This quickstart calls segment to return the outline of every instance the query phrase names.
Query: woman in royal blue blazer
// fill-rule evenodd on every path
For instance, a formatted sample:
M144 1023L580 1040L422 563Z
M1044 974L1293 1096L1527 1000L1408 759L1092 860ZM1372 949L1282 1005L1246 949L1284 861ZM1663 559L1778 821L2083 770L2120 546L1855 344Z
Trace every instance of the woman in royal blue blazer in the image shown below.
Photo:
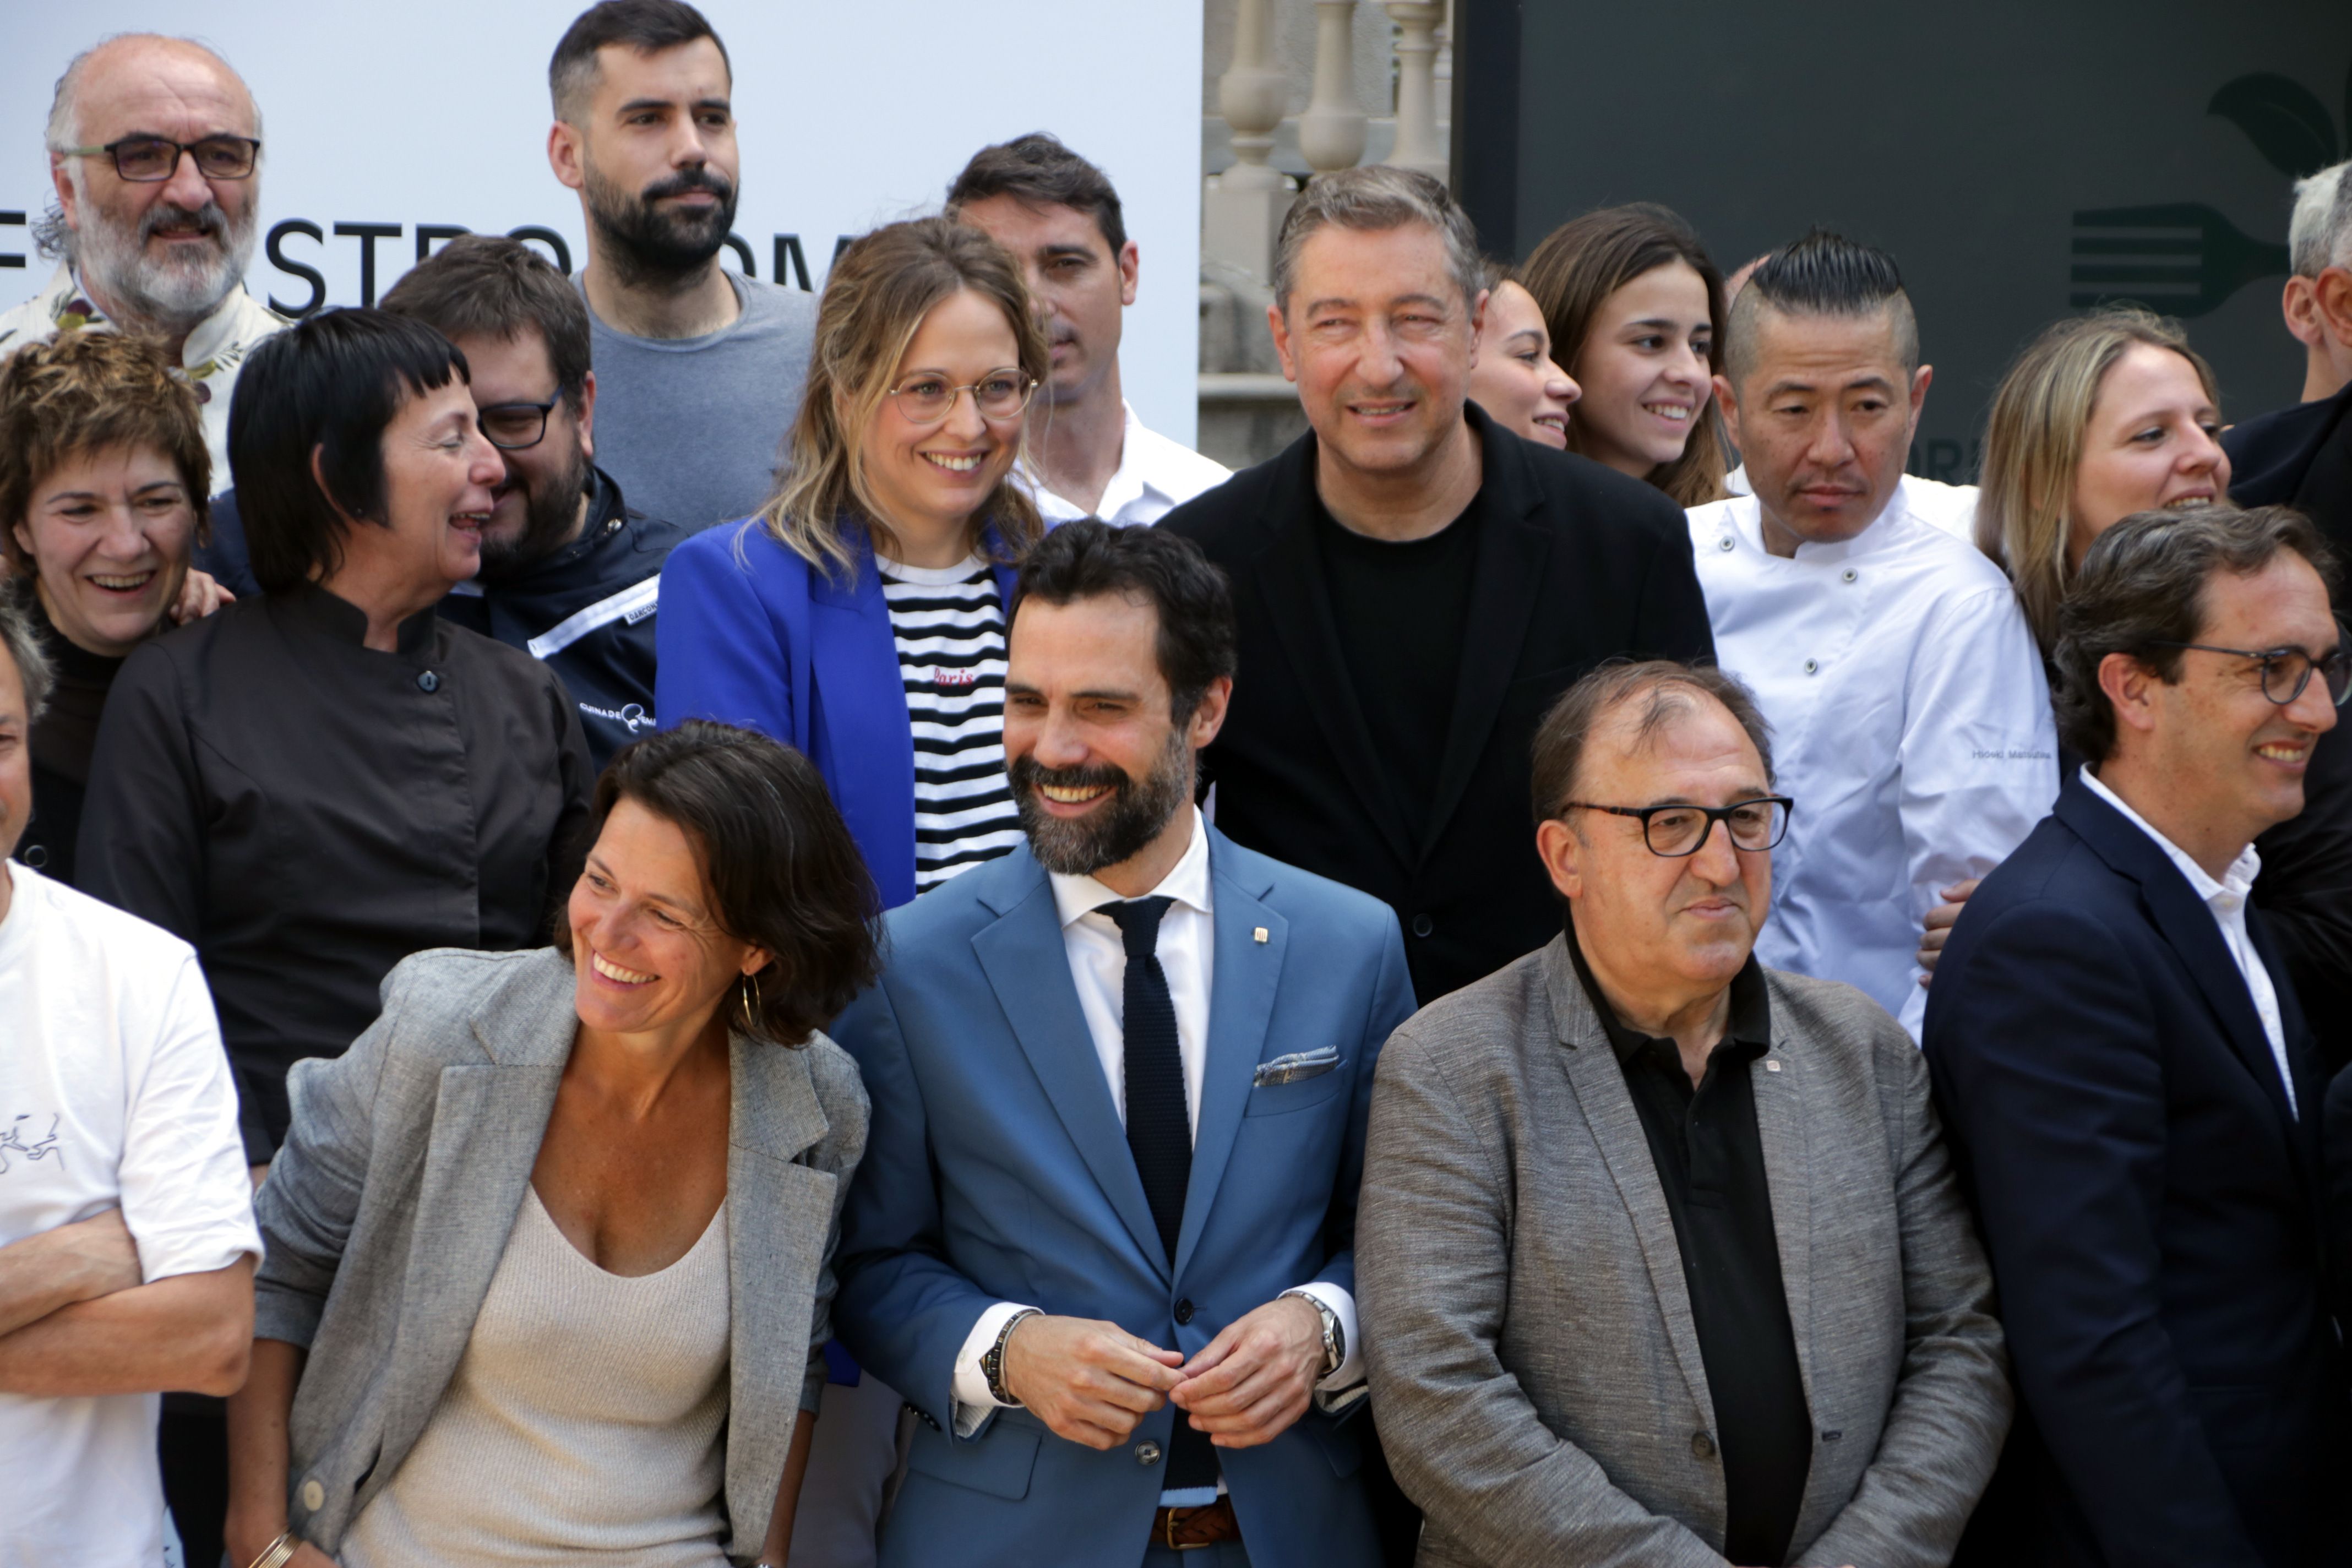
M942 217L888 225L854 241L835 262L821 301L805 393L788 440L788 465L777 492L756 516L694 536L676 548L665 565L657 641L656 710L667 726L698 717L754 728L804 752L819 768L889 907L1010 847L1021 838L1001 749L1005 621L1018 557L1043 531L1034 503L1011 480L1029 396L1049 368L1048 352L1015 261L981 231Z

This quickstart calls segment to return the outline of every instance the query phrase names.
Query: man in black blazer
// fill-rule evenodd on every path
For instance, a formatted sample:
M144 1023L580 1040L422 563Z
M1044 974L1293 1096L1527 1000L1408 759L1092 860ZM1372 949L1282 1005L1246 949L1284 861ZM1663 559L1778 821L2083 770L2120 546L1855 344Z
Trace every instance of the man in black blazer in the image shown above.
M1936 973L1924 1048L1993 1263L2021 1403L2003 1462L1957 1561L1981 1563L2285 1568L2347 1562L2346 1395L2336 1341L2324 1301L2319 1142L2323 1091L2294 990L2247 893L2259 865L2255 835L2299 811L2314 742L2335 724L2347 672L2326 582L2331 554L2306 520L2283 509L2206 509L2130 518L2095 542L2062 616L2057 653L2060 733L2090 763L2065 781L2055 810L1971 898Z
M1219 828L1238 842L1381 898L1401 919L1414 989L1424 1005L1547 943L1559 929L1555 898L1525 832L1533 731L1555 697L1612 656L1713 662L1712 638L1683 512L1658 490L1585 459L1521 440L1465 400L1484 300L1475 233L1442 184L1427 176L1378 165L1319 176L1290 208L1278 245L1269 322L1286 374L1298 384L1311 431L1285 452L1171 512L1160 525L1193 539L1234 580L1245 681L1207 762Z

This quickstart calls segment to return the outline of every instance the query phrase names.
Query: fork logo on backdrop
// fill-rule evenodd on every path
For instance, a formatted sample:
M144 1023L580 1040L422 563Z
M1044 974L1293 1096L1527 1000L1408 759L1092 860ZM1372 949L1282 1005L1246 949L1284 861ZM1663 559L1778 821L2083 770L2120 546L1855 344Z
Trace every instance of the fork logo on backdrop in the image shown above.
M2244 234L2216 209L2200 202L2079 210L2073 215L2071 303L2078 309L2129 300L2175 317L2192 318L2211 313L2248 283L2284 275L2291 269L2288 246L2263 242ZM2208 103L2208 111L2237 125L2268 163L2293 180L2352 155L2352 75L2347 79L2343 142L2328 109L2302 84L2281 74L2263 72L2239 77L2223 85Z

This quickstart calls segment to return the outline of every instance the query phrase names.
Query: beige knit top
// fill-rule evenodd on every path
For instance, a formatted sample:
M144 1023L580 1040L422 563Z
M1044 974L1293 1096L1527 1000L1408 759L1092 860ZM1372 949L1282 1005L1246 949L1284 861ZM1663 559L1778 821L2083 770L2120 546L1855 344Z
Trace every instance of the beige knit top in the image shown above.
M430 1563L543 1568L590 1561L627 1568L727 1568L720 1550L730 1322L727 1207L724 1202L694 1247L670 1267L646 1277L618 1277L599 1268L564 1238L533 1189L528 1191L457 1371L401 1469L355 1519L337 1554L343 1568L402 1568Z

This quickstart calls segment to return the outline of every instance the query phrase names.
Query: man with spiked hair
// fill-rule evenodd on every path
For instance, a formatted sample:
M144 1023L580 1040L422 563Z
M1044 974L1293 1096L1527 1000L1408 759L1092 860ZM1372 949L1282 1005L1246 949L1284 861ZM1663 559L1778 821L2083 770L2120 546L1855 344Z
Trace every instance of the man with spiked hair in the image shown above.
M1757 949L1766 965L1855 984L1918 1034L1926 1003L1916 952L1927 910L1972 886L2029 833L2057 793L2056 747L2046 684L2033 640L2004 574L1969 542L1917 514L1907 500L1902 471L1933 374L1921 361L1916 317L1891 256L1819 229L1765 258L1730 310L1717 393L1755 492L1691 510L1691 539L1722 666L1751 688L1773 731L1788 793L1805 803L1777 855L1772 913Z

